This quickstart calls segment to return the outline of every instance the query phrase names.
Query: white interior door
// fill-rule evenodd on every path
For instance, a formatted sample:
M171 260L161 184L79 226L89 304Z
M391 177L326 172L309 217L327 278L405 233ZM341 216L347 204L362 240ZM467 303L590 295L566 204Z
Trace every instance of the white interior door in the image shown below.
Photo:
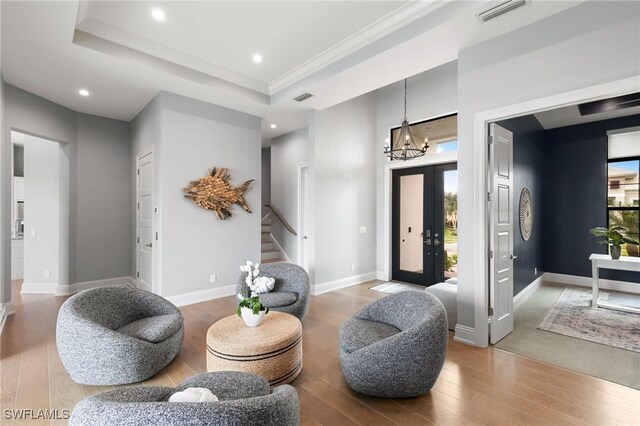
M495 343L513 331L513 136L511 132L495 124L490 124L490 174L489 178L490 186L490 207L489 211L490 221L490 264L489 309L490 322L489 331L491 344Z
M309 165L301 165L299 169L299 226L299 265L303 267L307 272L309 271L310 239L311 234L310 211L309 175Z
M137 275L138 287L150 291L154 291L153 282L153 254L154 246L153 211L154 207L153 198L154 183L153 162L153 151L147 151L138 155L137 160Z

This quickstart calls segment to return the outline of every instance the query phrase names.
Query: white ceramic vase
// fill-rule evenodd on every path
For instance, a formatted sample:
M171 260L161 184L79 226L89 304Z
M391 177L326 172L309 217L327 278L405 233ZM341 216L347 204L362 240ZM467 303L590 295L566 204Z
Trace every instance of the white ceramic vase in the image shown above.
M248 327L255 327L259 326L262 322L264 318L265 312L264 310L259 311L258 315L255 315L251 309L242 306L241 311L241 316L243 320Z

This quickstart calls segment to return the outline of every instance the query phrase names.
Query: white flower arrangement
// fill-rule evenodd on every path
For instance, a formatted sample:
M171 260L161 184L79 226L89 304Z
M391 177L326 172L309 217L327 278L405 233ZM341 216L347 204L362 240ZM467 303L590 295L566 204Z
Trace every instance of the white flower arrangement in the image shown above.
M260 264L247 261L244 266L243 264L240 268L242 272L246 273L245 283L251 292L250 296L253 297L259 294L267 293L273 289L275 284L275 279L266 277L260 277ZM239 294L238 297L243 300L243 296Z

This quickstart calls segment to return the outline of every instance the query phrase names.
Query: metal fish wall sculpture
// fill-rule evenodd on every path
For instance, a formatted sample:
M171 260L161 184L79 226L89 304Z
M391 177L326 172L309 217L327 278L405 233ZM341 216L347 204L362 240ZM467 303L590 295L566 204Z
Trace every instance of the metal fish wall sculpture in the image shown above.
M184 197L190 199L200 207L209 210L213 210L220 219L224 220L232 216L229 207L235 203L239 205L247 212L252 213L244 198L244 193L254 180L249 180L243 183L240 187L234 188L228 183L230 176L227 168L218 169L214 168L207 176L190 182L183 190L185 193Z

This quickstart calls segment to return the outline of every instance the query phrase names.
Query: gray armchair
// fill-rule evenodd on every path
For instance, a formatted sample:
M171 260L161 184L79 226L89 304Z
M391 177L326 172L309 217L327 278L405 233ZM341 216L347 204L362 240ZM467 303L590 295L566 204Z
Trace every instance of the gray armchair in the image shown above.
M308 274L303 268L297 265L289 263L276 263L272 264L260 264L260 276L270 277L275 279L275 285L273 290L268 293L259 295L261 302L267 307L272 310L288 313L297 317L302 321L306 313L310 292L310 286ZM242 273L237 283L236 294L240 293L245 286L245 280L246 274Z
M300 413L298 396L294 388L288 385L279 386L271 390L267 381L263 377L241 372L228 371L201 374L188 379L176 388L147 386L123 388L108 391L85 399L77 404L70 418L69 426L184 425L249 426L298 426L300 421ZM209 388L220 400L215 402L168 402L170 395L189 387Z
M75 382L90 385L114 385L138 382L149 378L166 366L179 352L184 334L183 318L178 308L165 299L152 293L129 286L112 286L92 289L81 292L69 298L61 307L58 316L56 330L56 342L61 361Z
M340 329L340 361L343 373L350 387L363 394L384 397L412 397L424 394L434 385L444 364L448 337L446 312L443 305L434 295L425 292L407 291L388 296L370 304L343 323Z

